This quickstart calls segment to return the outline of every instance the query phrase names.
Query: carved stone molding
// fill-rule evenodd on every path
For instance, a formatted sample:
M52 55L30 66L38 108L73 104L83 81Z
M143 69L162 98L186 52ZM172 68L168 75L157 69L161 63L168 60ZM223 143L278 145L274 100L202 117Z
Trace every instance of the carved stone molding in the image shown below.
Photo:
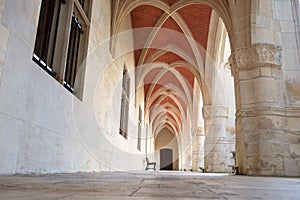
M228 106L216 105L207 105L203 106L203 116L204 118L221 117L228 117L229 109L229 107Z
M231 55L229 59L231 71L232 71L232 74L236 73L240 70L248 70L259 67L281 67L282 65L282 49L280 46L276 46L271 44L262 43L258 43L245 47L236 49Z
M204 127L197 127L197 136L204 136L205 135L205 131Z

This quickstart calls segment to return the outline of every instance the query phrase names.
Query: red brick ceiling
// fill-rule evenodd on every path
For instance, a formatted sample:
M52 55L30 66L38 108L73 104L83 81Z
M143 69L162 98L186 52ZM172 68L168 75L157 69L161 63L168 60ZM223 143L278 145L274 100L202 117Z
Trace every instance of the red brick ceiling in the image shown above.
M180 0L161 0L170 6L179 1Z
M167 62L167 64L171 64L177 61L184 60L182 57L171 52L167 52L155 60L155 62Z
M206 50L207 44L208 35L210 19L212 8L206 5L197 4L195 5L190 5L183 8L178 11L178 12L181 16L190 29L193 35L193 38Z
M184 51L184 53L194 60L195 56L189 43L186 36L183 33L183 31L178 24L172 17L168 17L156 34L150 46L145 47L146 42L151 32L149 28L142 31L134 31L135 59L136 66L139 62L142 66L148 58L163 46L170 45L175 46ZM202 58L205 61L205 54L203 53L207 47L208 35L211 12L212 10L209 6L200 4L194 4L182 8L177 11L189 29L194 39L199 45ZM166 69L162 66L152 70L144 77L144 84L145 98L151 96L156 93L158 89L164 88L174 93L184 110L186 115L187 103L171 88L169 90L166 85L171 84L183 90L183 87L177 77L172 73L170 71L166 73L156 82L154 81L161 70ZM146 5L135 8L131 13L132 25L134 29L149 27L154 27L165 12L153 6ZM194 74L185 67L179 65L174 67L181 75L189 89L190 95L192 98L194 81ZM166 52L157 58L152 62L159 63L173 64L179 61L184 61L184 56L175 54L174 52ZM160 105L172 104L179 109L178 105L176 105L176 102L166 95ZM177 0L161 0L170 6L179 1ZM169 111L167 111L166 114L167 118L172 119L171 121L175 121ZM159 95L149 108L156 104L158 99L163 96ZM152 84L156 84L153 91L150 93L150 87ZM143 50L145 54L145 59L142 59L141 57ZM176 113L180 120L183 118ZM177 123L176 127L179 126Z

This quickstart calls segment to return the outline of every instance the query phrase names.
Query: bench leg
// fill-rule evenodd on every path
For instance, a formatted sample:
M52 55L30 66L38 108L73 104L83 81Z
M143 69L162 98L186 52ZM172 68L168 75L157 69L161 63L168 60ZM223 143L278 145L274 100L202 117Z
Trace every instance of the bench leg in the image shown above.
M146 170L150 169L150 166L151 165L153 165L153 168L151 168L152 169L156 170L156 163L150 163L149 165L148 163L145 169Z
M237 168L235 168L234 173L235 175L239 175L239 169Z

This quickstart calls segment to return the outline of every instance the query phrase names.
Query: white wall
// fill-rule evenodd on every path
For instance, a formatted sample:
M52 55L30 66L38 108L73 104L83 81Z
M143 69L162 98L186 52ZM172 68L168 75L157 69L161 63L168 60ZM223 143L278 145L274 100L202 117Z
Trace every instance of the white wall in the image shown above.
M83 101L78 100L60 84L32 61L32 57L41 0L10 0L6 2L3 13L4 0L0 0L0 7L0 36L0 126L0 174L27 173L44 173L90 171L115 170L135 170L144 168L143 156L136 148L136 138L130 137L126 141L118 132L120 105L121 100L120 85L124 62L129 69L133 69L133 54L127 54L123 56L116 55L117 60L114 65L110 66L113 61L109 48L110 26L110 0L94 0L92 14L88 55L86 68ZM130 32L119 43L125 52L132 49L132 36ZM138 106L134 107L132 99L130 106L131 120L136 124L138 113ZM136 136L138 128L133 123L129 128L130 135ZM131 28L129 16L123 27L123 31ZM134 74L131 75L131 90L133 92Z

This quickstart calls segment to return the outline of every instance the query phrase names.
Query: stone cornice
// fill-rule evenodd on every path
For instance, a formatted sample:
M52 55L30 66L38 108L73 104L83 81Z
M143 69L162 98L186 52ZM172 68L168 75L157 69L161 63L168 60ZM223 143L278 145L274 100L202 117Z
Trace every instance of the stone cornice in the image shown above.
M229 109L229 107L224 105L204 105L202 110L203 114L204 119L205 118L220 117L226 117L224 118L228 117Z
M229 59L230 65L232 72L232 74L236 73L241 70L248 70L259 67L281 67L282 65L282 49L280 46L276 46L271 44L262 43L258 43L245 47L236 49L231 55Z
M238 110L237 109L236 116L238 118L242 116L247 117L253 117L267 115L271 116L288 117L297 117L297 119L300 115L300 108L281 107L272 107L268 106L270 107L261 107L255 108L251 107Z

